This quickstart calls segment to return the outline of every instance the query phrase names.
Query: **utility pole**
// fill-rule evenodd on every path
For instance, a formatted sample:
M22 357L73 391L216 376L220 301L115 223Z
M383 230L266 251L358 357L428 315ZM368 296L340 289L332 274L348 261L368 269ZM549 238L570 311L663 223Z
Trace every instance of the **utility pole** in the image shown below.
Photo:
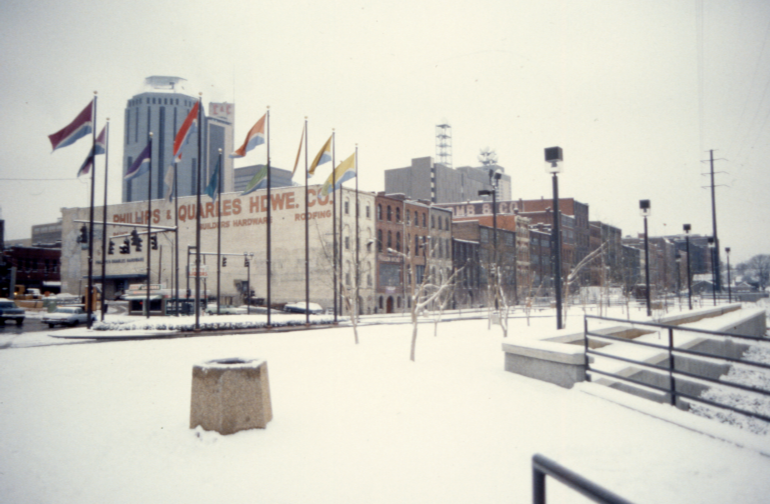
M713 150L710 150L710 184L712 207L712 220L714 245L711 258L712 262L712 268L714 280L714 289L721 292L720 256L719 243L717 231L717 225L715 199L714 161Z

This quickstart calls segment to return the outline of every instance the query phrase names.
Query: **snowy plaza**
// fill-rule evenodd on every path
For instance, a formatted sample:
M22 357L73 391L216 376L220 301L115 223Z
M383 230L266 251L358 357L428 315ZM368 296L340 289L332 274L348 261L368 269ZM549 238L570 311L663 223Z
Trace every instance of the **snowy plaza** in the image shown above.
M0 341L0 496L3 503L239 502L260 503L496 503L531 502L532 456L538 452L635 503L763 503L770 494L770 443L765 437L587 382L568 389L504 371L501 330L482 319L441 322L420 324L415 363L408 360L412 327L409 323L360 325L357 346L351 326L284 332L105 342L64 340L34 333ZM189 426L192 365L205 360L233 357L267 360L274 419L266 427L225 436ZM555 332L553 317L510 319L509 338ZM573 503L589 501L549 478L548 502ZM582 330L582 311L571 310L566 331Z

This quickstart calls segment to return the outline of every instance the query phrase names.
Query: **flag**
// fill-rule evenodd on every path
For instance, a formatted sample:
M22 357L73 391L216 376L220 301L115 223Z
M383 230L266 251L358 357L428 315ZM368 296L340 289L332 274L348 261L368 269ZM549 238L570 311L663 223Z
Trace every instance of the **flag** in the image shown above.
M49 136L53 150L71 145L79 139L93 131L93 100L69 125L57 132Z
M198 100L189 113L176 135L173 148L173 158L175 162L181 161L182 155L181 150L189 141L196 129L200 102Z
M325 163L331 161L331 153L332 137L330 137L318 153L314 159L308 171L308 177L313 176L316 168L320 165Z
M341 187L342 183L356 176L356 172L355 153L339 164L332 174L327 178L318 194L319 198L327 195ZM336 177L336 184L332 189L332 184Z
M257 172L248 184L241 196L249 194L257 190L259 185L262 180L266 179L267 175L267 166L262 166Z
M168 199L169 202L171 202L173 193L175 176L175 169L174 164L171 164L167 170L164 180L164 183L167 187L164 199Z
M302 149L303 141L305 134L305 125L303 125L303 129L297 154L294 167L292 171L292 179L296 171L300 157L300 156Z
M265 127L266 113L249 131L243 145L232 154L230 156L231 158L244 157L246 153L265 142Z
M127 171L124 177L125 180L130 180L139 176L145 173L149 170L149 166L151 159L151 144L149 143L134 161Z
M221 157L218 155L217 163L206 188L205 193L210 196L215 202L217 198L219 193L219 177L221 161Z
M77 177L90 173L90 169L94 162L94 156L106 153L106 141L105 143L106 125L97 138L95 146L93 146L88 156L78 171Z

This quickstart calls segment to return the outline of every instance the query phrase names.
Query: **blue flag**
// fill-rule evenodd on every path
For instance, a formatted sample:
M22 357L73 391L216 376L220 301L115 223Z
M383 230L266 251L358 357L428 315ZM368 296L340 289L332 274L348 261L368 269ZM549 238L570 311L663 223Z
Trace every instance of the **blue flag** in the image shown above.
M128 169L124 177L125 180L130 180L139 176L149 171L151 156L151 144L149 143Z
M217 163L215 168L212 174L209 182L204 192L216 202L219 192L219 176L221 161L221 157L218 157Z

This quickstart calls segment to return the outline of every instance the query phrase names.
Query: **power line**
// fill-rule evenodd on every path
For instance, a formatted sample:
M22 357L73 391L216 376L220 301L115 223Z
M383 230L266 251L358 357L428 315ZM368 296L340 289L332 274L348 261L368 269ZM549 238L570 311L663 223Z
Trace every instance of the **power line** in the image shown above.
M0 180L7 181L58 181L75 180L79 180L76 178L0 178Z

